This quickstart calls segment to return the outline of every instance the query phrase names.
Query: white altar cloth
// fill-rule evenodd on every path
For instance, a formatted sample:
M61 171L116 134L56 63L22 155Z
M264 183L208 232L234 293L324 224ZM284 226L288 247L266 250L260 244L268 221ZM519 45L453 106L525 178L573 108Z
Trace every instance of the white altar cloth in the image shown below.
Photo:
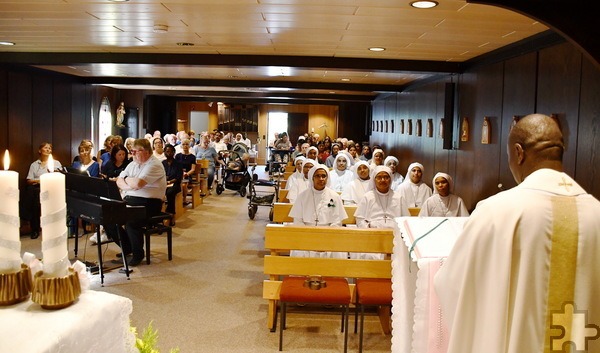
M393 291L392 328L392 353L399 353L410 352L417 353L443 353L447 351L448 337L448 332L443 320L443 314L433 284L433 278L449 253L462 229L464 222L469 218L465 217L400 217L395 219L398 224L398 233L394 238L394 257L392 265L392 287ZM409 260L408 254L412 247Z
M85 290L74 304L66 308L58 310L45 310L39 305L29 300L12 306L0 307L0 352L39 353L71 353L75 352L122 353L128 353L139 352L135 347L135 336L130 330L130 324L129 317L132 311L132 301L127 298L108 293L90 290Z

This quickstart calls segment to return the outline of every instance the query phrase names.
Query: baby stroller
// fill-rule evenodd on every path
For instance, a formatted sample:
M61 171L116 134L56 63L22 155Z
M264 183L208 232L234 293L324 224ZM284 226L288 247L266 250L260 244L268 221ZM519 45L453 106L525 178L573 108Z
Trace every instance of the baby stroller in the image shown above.
M216 193L219 195L226 189L237 191L243 197L245 197L247 192L247 187L250 180L250 176L248 172L247 163L249 156L247 152L247 148L243 143L238 143L233 146L231 150L223 150L218 152L219 158L224 161L225 165L222 173L221 178L217 179Z

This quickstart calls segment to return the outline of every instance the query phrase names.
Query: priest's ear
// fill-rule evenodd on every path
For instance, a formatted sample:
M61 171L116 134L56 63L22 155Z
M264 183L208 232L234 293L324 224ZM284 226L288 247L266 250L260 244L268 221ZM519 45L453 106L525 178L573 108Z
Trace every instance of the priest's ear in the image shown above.
M522 165L525 159L525 151L522 144L518 142L514 142L514 143L508 145L507 147L509 160L509 164L520 165Z
M520 143L515 143L513 146L516 160L515 161L518 165L522 165L524 163L525 159L525 150L522 144Z

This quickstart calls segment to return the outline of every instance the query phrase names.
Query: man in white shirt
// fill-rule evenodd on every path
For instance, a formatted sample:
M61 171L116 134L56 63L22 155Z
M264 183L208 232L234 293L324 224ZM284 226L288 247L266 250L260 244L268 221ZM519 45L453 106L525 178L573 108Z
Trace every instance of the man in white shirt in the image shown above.
M435 288L442 304L443 316L450 329L448 353L467 352L505 353L572 351L563 349L562 340L576 344L573 351L600 352L599 328L600 320L600 307L597 303L600 292L600 202L580 187L573 179L563 172L562 158L564 149L562 133L557 122L548 116L535 114L522 118L511 130L508 140L509 167L518 185L480 202L470 217L446 261L435 278Z
M123 199L128 205L139 206L145 206L147 218L160 214L167 185L165 170L162 164L157 158L152 155L152 150L149 143L146 139L136 139L130 152L133 154L133 160L119 176L117 180L117 185L124 195ZM128 266L136 266L143 260L144 256L143 244L144 244L142 228L145 224L145 220L128 222L126 225L127 237L123 237L122 241L123 245L122 254L127 255L130 251L132 255L128 262Z

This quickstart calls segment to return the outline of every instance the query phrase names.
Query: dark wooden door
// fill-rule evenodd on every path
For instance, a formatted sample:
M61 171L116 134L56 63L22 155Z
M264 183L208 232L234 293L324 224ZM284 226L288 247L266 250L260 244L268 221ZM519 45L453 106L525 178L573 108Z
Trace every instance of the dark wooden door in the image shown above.
M308 113L288 113L288 134L290 138L291 144L295 147L297 140L299 136L304 134L304 133L308 132Z

